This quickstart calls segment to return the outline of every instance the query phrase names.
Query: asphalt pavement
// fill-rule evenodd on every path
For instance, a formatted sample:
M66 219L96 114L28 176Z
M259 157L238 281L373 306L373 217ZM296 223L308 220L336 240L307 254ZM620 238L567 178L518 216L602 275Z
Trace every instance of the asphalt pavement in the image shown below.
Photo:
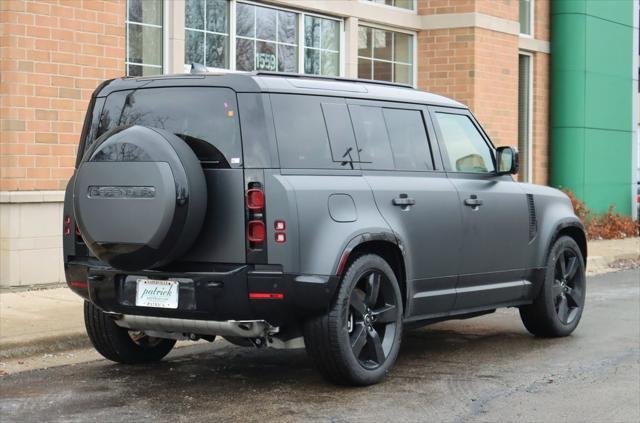
M572 336L560 339L537 339L527 334L515 309L501 310L491 315L467 320L445 322L406 333L398 361L383 383L367 388L337 387L327 383L316 373L303 350L261 350L240 348L221 341L175 349L163 362L150 365L132 366L117 365L104 360L77 362L86 352L79 352L74 361L64 357L47 361L50 368L16 372L0 377L0 418L1 422L60 421L97 422L153 420L157 421L328 422L464 422L468 421L515 422L640 422L640 270L633 269L588 278L587 304L581 323Z

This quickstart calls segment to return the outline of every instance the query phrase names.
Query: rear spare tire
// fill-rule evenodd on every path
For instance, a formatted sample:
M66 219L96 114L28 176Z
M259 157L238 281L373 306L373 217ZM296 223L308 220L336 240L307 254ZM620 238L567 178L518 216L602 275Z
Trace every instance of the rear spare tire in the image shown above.
M201 228L206 210L206 182L199 160L191 149L177 136L164 130L139 126L114 129L100 137L86 153L76 173L74 189L74 212L82 237L94 255L114 268L131 271L162 266L180 257L194 242Z

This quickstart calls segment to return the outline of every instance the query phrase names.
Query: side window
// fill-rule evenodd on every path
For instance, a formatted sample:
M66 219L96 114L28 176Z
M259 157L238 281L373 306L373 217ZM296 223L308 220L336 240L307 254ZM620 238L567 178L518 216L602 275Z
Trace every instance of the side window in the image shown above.
M334 162L354 161L358 161L358 155L352 125L346 104L342 103L335 103L323 102L321 105L329 137L332 157Z
M494 167L491 150L469 117L465 115L436 112L435 117L440 130L441 138L441 147L445 149L448 157L450 170L460 172L487 173L494 171Z
M393 158L396 170L433 170L433 164L432 157L429 151L428 140L421 112L417 110L411 110L393 109L385 108L383 111L393 153Z
M276 131L281 168L319 169L328 168L344 168L332 160L327 131L321 106L322 98L311 96L279 94L271 94L271 100Z
M380 107L351 105L349 107L360 155L362 169L389 170L394 169L394 165L392 153L382 110Z

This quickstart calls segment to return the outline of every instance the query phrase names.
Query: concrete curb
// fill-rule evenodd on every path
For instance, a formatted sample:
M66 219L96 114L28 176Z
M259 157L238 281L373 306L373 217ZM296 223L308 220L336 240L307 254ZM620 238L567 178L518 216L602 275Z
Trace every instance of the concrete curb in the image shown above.
M90 347L91 344L86 332L82 331L53 336L29 339L27 340L2 342L0 345L0 359L5 359L26 358L41 354L55 353Z

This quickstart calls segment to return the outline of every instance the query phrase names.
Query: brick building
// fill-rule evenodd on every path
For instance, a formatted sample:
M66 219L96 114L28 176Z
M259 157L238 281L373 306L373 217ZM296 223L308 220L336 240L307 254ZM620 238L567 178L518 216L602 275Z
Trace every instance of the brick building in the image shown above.
M272 0L268 2L243 0L1 0L0 5L0 49L1 53L0 150L0 284L14 285L61 281L65 277L61 268L61 230L63 190L74 169L75 153L87 103L94 88L103 80L118 77L188 72L193 61L214 69L282 71L395 81L451 97L470 106L496 145L517 145L521 153L521 180L549 184L551 5L550 0ZM629 0L617 8L631 14L637 5ZM561 3L600 3L604 1L556 0ZM629 92L637 74L628 69ZM631 28L637 30L637 19L631 18ZM637 53L622 52L637 61Z

